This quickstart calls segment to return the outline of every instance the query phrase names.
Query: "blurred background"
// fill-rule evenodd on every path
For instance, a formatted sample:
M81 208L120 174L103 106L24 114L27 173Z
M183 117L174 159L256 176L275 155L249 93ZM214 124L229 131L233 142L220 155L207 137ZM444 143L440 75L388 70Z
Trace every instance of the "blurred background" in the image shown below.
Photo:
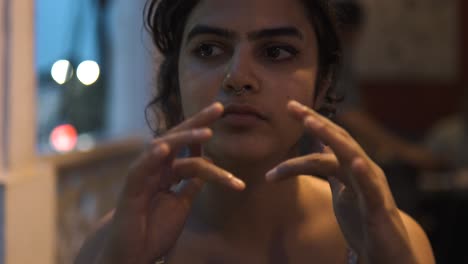
M145 121L145 107L153 93L158 59L143 26L143 0L27 0L23 1L1 0L1 26L5 29L1 37L0 96L1 122L0 163L1 167L0 216L0 263L24 263L27 259L39 263L71 263L86 235L102 215L114 206L126 169L151 137L151 132ZM438 263L468 263L468 256L463 247L468 228L464 225L468 220L468 51L468 2L459 0L334 0L338 6L344 50L344 64L337 87L337 93L345 98L334 120L350 131L384 169L399 206L419 221L429 235ZM32 247L30 255L19 249L28 245Z

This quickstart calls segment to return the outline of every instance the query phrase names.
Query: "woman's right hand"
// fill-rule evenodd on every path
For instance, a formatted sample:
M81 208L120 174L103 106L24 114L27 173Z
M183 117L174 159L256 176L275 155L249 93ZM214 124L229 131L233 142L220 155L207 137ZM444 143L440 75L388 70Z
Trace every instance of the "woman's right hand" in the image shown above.
M155 140L149 150L142 154L130 169L125 185L113 217L110 221L106 241L98 257L98 263L153 263L168 252L175 243L182 231L193 201L195 197L200 190L205 180L214 181L238 191L245 189L245 184L228 172L216 166L201 156L201 143L205 142L212 137L212 131L208 127L223 114L223 106L219 103L215 103L171 130L162 137ZM190 147L191 155L187 158L176 158L177 154L185 147ZM175 183L179 183L176 190L170 189Z

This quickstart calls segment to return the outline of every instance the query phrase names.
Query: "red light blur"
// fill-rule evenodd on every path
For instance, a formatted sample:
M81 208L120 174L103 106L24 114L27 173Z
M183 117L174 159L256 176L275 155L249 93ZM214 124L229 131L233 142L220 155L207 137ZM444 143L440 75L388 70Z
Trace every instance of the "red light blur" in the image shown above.
M54 150L58 152L68 152L72 151L75 147L77 143L78 135L76 130L73 126L69 124L64 124L66 125L62 125L58 126L51 132L49 140Z

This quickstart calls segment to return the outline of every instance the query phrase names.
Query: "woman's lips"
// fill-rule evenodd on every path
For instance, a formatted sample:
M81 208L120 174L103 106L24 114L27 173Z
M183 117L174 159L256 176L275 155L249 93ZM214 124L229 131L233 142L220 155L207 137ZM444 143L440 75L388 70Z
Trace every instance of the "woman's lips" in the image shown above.
M228 115L231 114L248 115L252 115L256 116L260 119L266 120L267 119L265 114L254 106L253 105L245 104L227 104L224 109L223 117Z
M263 122L264 120L253 114L244 114L234 113L231 113L224 115L222 119L220 119L228 125L238 127L247 127L256 125L260 122Z
M256 125L261 122L267 120L266 115L264 114L254 106L246 104L228 104L225 108L222 119L223 122L230 126L241 127L247 127Z

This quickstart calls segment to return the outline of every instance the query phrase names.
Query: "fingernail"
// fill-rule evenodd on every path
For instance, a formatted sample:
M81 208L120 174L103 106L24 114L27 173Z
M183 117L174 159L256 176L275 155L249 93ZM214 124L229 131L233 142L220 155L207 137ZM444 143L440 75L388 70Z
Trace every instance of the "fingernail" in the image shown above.
M166 155L167 155L168 151L168 146L166 144L162 144L157 146L153 149L153 154L158 157L162 157Z
M229 174L229 177L231 182L234 186L238 188L243 189L246 187L245 183L241 180L235 177L231 174Z
M215 102L206 109L207 112L211 112L217 110L218 108L222 108L224 106L221 103L217 102Z
M266 173L266 180L269 181L274 181L276 179L277 175L277 169L275 168Z
M290 104L292 104L290 105L301 110L307 110L307 107L295 100L291 100Z

